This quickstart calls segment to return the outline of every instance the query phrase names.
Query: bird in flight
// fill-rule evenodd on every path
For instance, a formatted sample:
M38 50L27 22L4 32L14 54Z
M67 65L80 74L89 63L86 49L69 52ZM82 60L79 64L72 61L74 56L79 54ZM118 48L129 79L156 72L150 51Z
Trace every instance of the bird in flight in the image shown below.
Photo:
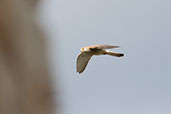
M80 51L82 52L78 55L77 60L77 71L78 73L82 73L85 69L89 61L93 55L108 55L117 57L121 57L125 55L121 53L117 53L106 50L106 49L117 48L120 46L106 45L93 45L91 46L82 47Z

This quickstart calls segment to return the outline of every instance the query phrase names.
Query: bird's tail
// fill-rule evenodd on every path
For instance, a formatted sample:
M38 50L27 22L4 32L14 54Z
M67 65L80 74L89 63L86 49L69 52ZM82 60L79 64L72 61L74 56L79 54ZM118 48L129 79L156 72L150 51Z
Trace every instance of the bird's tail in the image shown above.
M125 55L121 53L116 53L108 51L106 51L105 54L112 56L121 57Z

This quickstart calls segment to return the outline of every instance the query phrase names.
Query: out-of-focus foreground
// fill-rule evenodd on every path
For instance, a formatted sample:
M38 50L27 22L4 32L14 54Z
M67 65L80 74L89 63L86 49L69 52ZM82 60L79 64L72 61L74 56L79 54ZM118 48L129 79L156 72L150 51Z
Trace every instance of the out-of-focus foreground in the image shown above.
M45 50L45 46L43 36L41 32L34 21L34 9L37 3L37 0L0 0L0 114L52 114L54 105L53 101L51 81L48 70L46 61Z

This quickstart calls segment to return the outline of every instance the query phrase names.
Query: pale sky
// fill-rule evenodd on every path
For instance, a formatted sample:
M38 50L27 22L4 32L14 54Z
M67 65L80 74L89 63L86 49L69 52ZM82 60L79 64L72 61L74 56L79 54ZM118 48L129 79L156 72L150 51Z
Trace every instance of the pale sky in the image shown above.
M51 63L50 65L52 73L53 73L54 81L60 85L60 97L62 104L62 114L171 114L171 50L171 0L90 0L44 0L39 13L41 18L40 20L44 25L47 32L49 48L49 58ZM125 54L125 56L121 58L117 58L108 56L98 56L92 58L86 69L81 75L76 72L76 59L81 47L95 44L108 44L122 46L118 49L112 49L111 51L121 52Z

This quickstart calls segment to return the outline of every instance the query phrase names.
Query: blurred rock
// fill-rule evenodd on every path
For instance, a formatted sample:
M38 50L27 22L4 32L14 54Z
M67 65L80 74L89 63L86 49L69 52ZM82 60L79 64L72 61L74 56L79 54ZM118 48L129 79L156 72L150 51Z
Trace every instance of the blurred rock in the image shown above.
M33 7L36 7L37 0L24 0L26 1L20 0L0 0L0 114L52 114L54 110L53 93L51 82L51 78L48 71L46 57L46 52L45 47L44 36L34 20L33 11Z

